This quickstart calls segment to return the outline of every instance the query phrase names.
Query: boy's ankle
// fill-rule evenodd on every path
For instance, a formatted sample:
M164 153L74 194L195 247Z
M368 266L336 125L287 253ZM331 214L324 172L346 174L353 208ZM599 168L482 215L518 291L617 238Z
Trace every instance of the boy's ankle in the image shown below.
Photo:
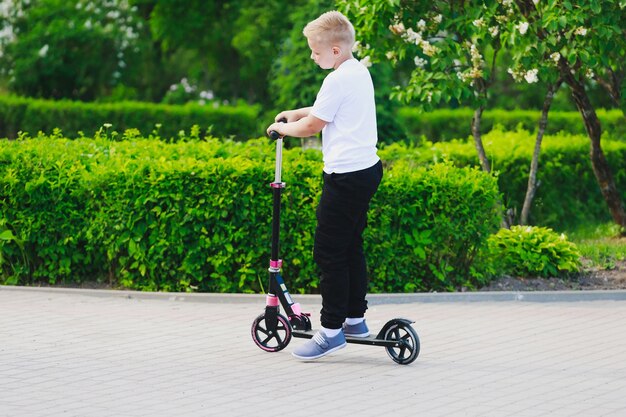
M329 337L332 338L336 336L341 332L342 332L342 328L335 329L331 329L321 326L321 329L324 334Z

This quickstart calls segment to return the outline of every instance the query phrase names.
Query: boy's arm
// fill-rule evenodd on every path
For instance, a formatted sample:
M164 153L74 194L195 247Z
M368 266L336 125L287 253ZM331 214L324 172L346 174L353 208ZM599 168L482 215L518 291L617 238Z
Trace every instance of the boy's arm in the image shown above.
M279 133L280 136L303 137L307 137L312 136L318 133L326 126L327 122L316 117L310 114L305 116L294 122L282 123L274 123L267 128L267 133L273 130Z

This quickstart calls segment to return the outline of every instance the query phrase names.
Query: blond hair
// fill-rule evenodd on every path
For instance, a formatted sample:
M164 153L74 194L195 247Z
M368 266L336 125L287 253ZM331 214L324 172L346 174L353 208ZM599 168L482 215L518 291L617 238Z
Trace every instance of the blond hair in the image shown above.
M351 49L355 41L355 31L353 26L349 20L341 13L337 11L329 11L321 15L316 19L308 23L303 30L304 36L316 42L320 42L334 46L336 45L346 46Z

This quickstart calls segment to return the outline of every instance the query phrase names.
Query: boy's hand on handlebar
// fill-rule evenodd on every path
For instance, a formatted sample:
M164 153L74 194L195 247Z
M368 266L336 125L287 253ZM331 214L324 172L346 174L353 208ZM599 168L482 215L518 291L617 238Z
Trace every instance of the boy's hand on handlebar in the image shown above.
M297 112L296 112L292 110L286 110L288 111L283 111L276 115L275 120L275 122L294 122L298 120Z
M288 122L287 118L285 117L280 117L271 125L267 128L267 134L273 139L277 139L280 137L284 137L286 133L283 130L283 125ZM280 116L283 114L282 113L278 115Z
M270 132L274 131L278 133L280 137L286 136L285 135L282 131L282 127L284 126L284 122L278 122L272 124L268 127L266 133L267 131L268 136L272 136L270 134Z

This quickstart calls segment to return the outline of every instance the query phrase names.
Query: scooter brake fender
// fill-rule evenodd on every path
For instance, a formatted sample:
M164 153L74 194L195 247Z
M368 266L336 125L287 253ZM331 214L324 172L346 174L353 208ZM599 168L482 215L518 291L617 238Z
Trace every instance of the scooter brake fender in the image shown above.
M404 324L409 326L415 322L414 320L403 318L394 318L385 323L383 327L379 332L376 337L376 339L379 339L384 340L386 332L391 328L396 325L399 324Z

